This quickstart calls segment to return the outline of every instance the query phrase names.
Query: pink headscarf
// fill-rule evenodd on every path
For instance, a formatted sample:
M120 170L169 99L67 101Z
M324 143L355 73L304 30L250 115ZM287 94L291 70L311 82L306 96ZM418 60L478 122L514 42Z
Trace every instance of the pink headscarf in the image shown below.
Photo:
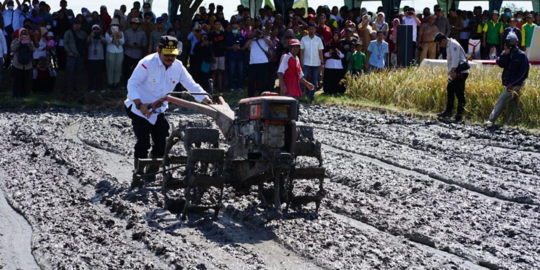
M397 33L398 27L400 24L400 20L396 18L393 21L393 25L392 32L390 36L390 38L395 44L397 41Z

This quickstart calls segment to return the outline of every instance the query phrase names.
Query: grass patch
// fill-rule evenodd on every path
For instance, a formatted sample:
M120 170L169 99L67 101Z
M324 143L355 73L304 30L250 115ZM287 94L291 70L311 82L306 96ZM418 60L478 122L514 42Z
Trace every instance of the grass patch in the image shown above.
M447 80L446 69L438 67L430 69L416 68L409 68L370 74L356 78L346 75L347 92L344 96L336 97L317 96L316 102L323 104L335 104L369 108L370 107L382 107L388 110L394 110L422 115L429 115L444 110L446 106L446 90ZM501 83L501 68L473 68L466 85L466 117L474 122L484 122L488 117L500 94L504 89ZM519 108L508 106L499 120L505 124L530 128L540 128L540 68L532 67L526 84L521 90L521 94L519 98L521 104Z
M37 109L54 108L72 108L81 109L84 107L79 104L73 101L63 101L55 96L53 95L37 94L33 94L29 97L25 98L15 99L11 98L11 95L7 95L3 94L5 95L0 95L0 105L2 109L11 110Z

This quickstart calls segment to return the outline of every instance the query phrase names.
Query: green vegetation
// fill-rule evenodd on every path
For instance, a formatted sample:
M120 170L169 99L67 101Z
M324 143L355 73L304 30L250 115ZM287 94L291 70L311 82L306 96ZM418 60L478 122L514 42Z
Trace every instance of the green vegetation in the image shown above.
M3 93L0 96L0 108L3 109L14 110L33 109L52 108L50 107L59 108L76 108L80 109L84 107L83 106L73 101L63 101L52 95L34 94L27 98L15 99L11 98L11 93Z
M446 102L446 93L447 77L445 68L424 69L420 68L408 68L366 75L356 78L350 76L346 77L347 91L344 97L326 97L318 96L317 102L350 105L359 105L364 107L381 106L403 109L415 113L434 113L444 110ZM482 122L487 119L499 96L504 89L501 83L501 74L502 70L496 67L473 68L466 85L466 117L474 121ZM530 128L540 128L540 68L533 67L520 95L521 109L508 107L500 119L504 124L518 125Z

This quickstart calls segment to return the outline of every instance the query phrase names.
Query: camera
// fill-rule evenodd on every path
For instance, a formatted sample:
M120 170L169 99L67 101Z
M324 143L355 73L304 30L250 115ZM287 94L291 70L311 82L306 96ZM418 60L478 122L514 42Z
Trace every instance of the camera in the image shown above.
M412 15L411 16L415 13L412 11L408 11L408 15Z

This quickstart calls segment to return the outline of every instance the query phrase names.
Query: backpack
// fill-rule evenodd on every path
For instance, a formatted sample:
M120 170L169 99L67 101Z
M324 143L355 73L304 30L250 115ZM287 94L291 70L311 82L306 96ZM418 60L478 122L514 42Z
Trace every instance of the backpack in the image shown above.
M31 52L28 44L21 44L18 51L17 59L20 65L27 65L31 63L32 61L32 52Z
M75 43L79 56L84 57L82 58L86 57L86 44L84 40L79 38L76 32L73 29L71 30L75 41Z

